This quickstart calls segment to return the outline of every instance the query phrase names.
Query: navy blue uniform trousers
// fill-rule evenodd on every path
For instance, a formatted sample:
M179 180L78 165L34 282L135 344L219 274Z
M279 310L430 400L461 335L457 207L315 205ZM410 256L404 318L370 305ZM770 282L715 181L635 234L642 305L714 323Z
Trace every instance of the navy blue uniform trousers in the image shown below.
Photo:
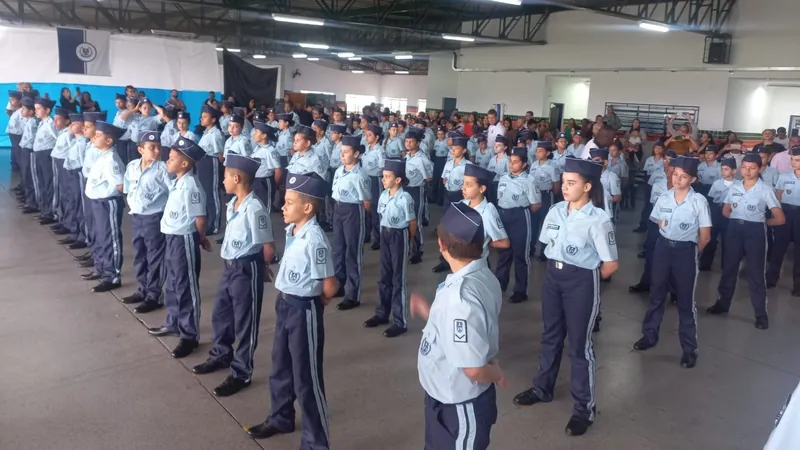
M371 200L370 211L366 218L366 226L373 241L380 242L381 231L380 228L380 218L377 211L380 195L383 190L383 185L380 177L374 177L370 176L370 185L372 201Z
M750 296L756 318L767 316L766 304L767 298L765 269L766 259L766 223L748 221L737 219L730 219L723 243L725 250L722 256L722 274L718 287L719 298L717 301L725 310L729 310L736 285L740 263L744 259L747 267Z
M596 368L592 329L599 310L600 302L599 284L600 276L598 269L590 270L554 261L549 261L542 289L542 316L544 327L542 338L539 372L533 383L534 392L545 402L552 402L563 351L565 338L569 339L569 355L571 364L570 377L570 389L574 402L572 416L594 421L595 401L594 393Z
M86 242L84 214L83 213L83 201L81 177L81 169L66 170L59 184L60 189L63 194L62 200L64 216L62 223L78 241Z
M335 274L340 286L345 289L345 298L360 303L361 295L361 282L363 266L363 245L365 234L365 211L362 203L353 203L337 202L334 211L332 248L334 269Z
M650 297L650 303L642 324L642 333L647 342L653 345L658 343L660 326L665 312L667 293L674 290L679 318L679 340L684 353L694 353L697 349L697 329L695 295L695 291L697 275L697 244L690 241L675 241L659 236L655 246L652 267Z
M540 209L536 212L532 213L530 244L530 252L535 254L535 247L541 232L542 225L554 201L553 193L550 189L546 191L541 191L542 204ZM546 247L545 244L541 244L541 252L543 255Z
M493 181L488 185L487 195L486 197L489 202L495 204L496 207L497 203L497 194L499 183L498 181Z
M216 156L211 156L207 155L198 161L196 167L198 179L207 197L206 204L206 235L213 235L218 233L221 228L222 209L220 195L221 166L219 160ZM266 203L265 206L269 207Z
M639 284L643 286L651 286L651 278L653 267L653 261L656 243L659 235L660 235L658 224L650 220L648 220L646 225L647 229L644 243L645 261L644 269L640 279Z
M709 201L712 223L711 237L709 242L703 250L699 260L699 267L710 269L714 260L719 241L724 239L729 220L722 213L723 205ZM724 258L725 247L722 246L723 257Z
M25 198L25 206L31 208L39 209L38 200L38 186L35 180L36 172L35 168L36 164L34 152L31 148L22 148L21 151L24 156L23 160L25 165L22 168L22 180Z
M149 215L133 214L131 216L133 238L132 243L134 259L134 268L138 284L137 292L145 301L154 303L161 304L164 281L166 276L166 268L164 264L164 258L166 246L166 236L161 232L160 223L163 213L158 213Z
M95 271L102 276L103 281L111 283L119 283L123 261L123 253L122 232L121 228L124 203L122 196L116 196L102 199L91 199L91 204L95 237L92 248L92 254L95 266Z
M514 264L515 281L514 292L527 295L528 290L531 232L531 212L529 207L520 207L507 209L497 208L501 220L510 240L510 247L499 250L497 266L495 274L503 291L507 289L510 279L511 264Z
M414 203L417 225L417 232L414 237L411 252L411 256L417 256L421 257L423 253L423 246L424 242L423 233L423 219L426 201L425 198L426 185L424 184L417 187L405 187L404 190L410 194ZM373 198L373 203L377 203L377 199Z
M165 296L165 301L167 312L164 325L167 329L179 332L181 339L198 341L198 335L200 312L200 295L198 278L201 270L201 262L199 240L199 234L195 232L187 235L166 234L166 247L164 264L166 265Z
M319 297L297 297L279 292L275 305L276 317L272 354L272 371L269 381L271 409L267 422L278 429L288 432L294 430L295 422L294 400L298 401L302 415L302 423L301 450L329 450L328 416L323 375L323 359L325 336L323 317L324 307Z
M433 165L432 184L428 200L431 203L443 204L444 194L445 188L442 182L442 173L447 161L447 157L441 157L433 155L432 158Z
M66 179L68 175L68 171L63 167L64 159L51 157L53 168L53 210L61 225L65 227L65 216L66 216L64 208L65 202L66 191L62 184L62 183L66 183Z
M90 247L94 246L95 239L94 214L93 216L92 202L85 193L86 183L86 179L81 171L80 178L80 191L84 220L84 225L85 243Z
M772 227L774 231L775 241L769 263L769 267L767 271L767 283L772 283L777 284L780 277L780 273L783 261L790 242L795 242L793 249L793 290L800 287L800 206L789 205L782 202L781 206L784 212L786 219L786 223L780 226Z
M53 164L50 156L52 149L33 152L35 169L34 180L38 206L42 216L50 217L54 217L53 202Z
M258 199L262 202L266 209L268 214L270 214L272 205L273 180L269 177L263 178L256 178L253 183L253 191Z
M9 133L8 135L11 142L11 166L13 171L21 171L22 165L22 160L21 149L19 145L22 135L13 134Z
M223 271L211 319L213 332L212 339L214 346L210 352L210 358L230 363L233 377L240 380L250 380L253 372L253 357L258 341L258 335L264 288L265 265L263 251L233 260L224 260ZM233 346L234 342L239 342L234 353Z
M380 255L379 300L376 309L375 315L382 319L388 319L390 312L393 318L394 324L402 328L407 328L408 315L409 311L407 289L407 268L409 257L409 232L407 228L401 229L382 227Z
M426 394L425 399L425 445L424 450L449 450L453 449L462 450L484 450L488 448L490 443L490 432L497 419L496 389L493 383L489 388L477 397L466 402L455 404L444 404Z
M652 187L651 185L645 182L643 192L644 190L644 207L641 213L640 218L639 228L646 228L654 204L650 202Z

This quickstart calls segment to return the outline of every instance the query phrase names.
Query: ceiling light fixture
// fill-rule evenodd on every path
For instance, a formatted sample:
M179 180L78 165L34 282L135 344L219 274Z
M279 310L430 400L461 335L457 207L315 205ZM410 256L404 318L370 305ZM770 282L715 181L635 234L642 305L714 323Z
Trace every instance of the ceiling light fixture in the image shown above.
M330 92L317 91L305 90L301 90L300 93L303 94L312 94L331 95L335 95L334 93Z
M320 19L309 18L272 13L273 20L280 22L294 23L299 24L318 26L324 26L324 20Z
M241 51L240 49L232 48L227 48L227 51L234 53L240 53Z
M216 51L220 52L224 51L224 49L220 47L216 47Z
M330 47L329 46L324 44L304 43L299 43L299 46L303 48L317 49L326 50Z
M343 53L338 53L337 56L341 58L350 58L355 56L355 54L351 52L341 52Z
M350 61L360 61L363 59L360 57L351 57L347 59Z
M364 74L364 71L362 70L352 70L352 73L355 74Z
M407 71L395 71L395 74L401 75L405 75L410 73Z
M493 0L494 2L506 4L510 5L519 6L522 4L522 0Z
M266 57L265 55L259 54L254 54L253 57L255 59L265 59Z
M306 59L308 60L306 61L319 61L320 59L321 58L314 57L310 57Z
M475 42L475 38L466 36L460 36L454 35L442 34L442 38L446 40L450 40L466 42Z
M648 21L639 21L639 27L646 30L665 33L671 30L669 27L661 23Z
M308 57L308 55L303 53L296 53L292 54L292 57L296 59L303 59Z
M397 60L408 60L413 59L413 55L396 55L395 58Z

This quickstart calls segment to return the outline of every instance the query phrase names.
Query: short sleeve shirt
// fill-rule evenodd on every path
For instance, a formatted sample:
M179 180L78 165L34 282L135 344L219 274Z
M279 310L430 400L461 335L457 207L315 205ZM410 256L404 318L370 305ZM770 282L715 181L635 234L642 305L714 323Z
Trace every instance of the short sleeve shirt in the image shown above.
M676 241L693 242L697 243L698 229L703 228L710 228L712 225L709 206L705 197L690 188L686 198L679 205L676 201L674 188L659 197L652 210L650 219L656 222L661 221L660 234L667 239Z
M724 203L731 204L731 212L730 219L736 219L762 223L766 222L765 211L772 208L780 207L772 187L759 179L753 187L748 190L746 190L742 181L736 181L731 187Z
M334 276L331 248L327 238L318 223L316 218L312 218L293 234L295 224L289 225L286 229L286 246L275 283L276 289L286 294L303 297L314 297L322 295L324 279Z
M542 226L539 241L547 245L545 253L548 259L559 261L589 270L596 269L603 262L618 261L618 253L614 228L610 218L604 210L596 207L590 202L581 208L570 212L568 202L562 201L553 206L548 212Z
M263 245L274 241L271 223L266 207L251 191L240 204L238 210L234 212L234 206L237 199L235 196L227 205L227 222L224 239L221 248L221 257L226 260L231 260L263 252Z
M377 211L380 216L380 226L389 228L402 229L408 228L410 222L416 219L415 212L415 205L413 199L409 193L401 188L392 196L389 189L385 189L380 196Z
M206 195L201 185L192 173L187 173L175 180L170 187L169 194L161 222L161 232L165 234L178 235L189 235L197 231L196 224L196 218L206 216Z
M92 165L87 178L85 192L86 196L91 199L103 199L122 195L116 186L124 184L123 171L123 164L120 158L114 150L110 149L99 153L96 159Z
M368 176L364 173L363 169L359 164L355 164L350 170L345 170L345 166L340 166L334 174L332 192L332 198L339 202L356 204L371 199L370 185L371 181Z
M127 166L124 177L123 190L127 197L130 214L150 215L164 212L172 182L171 178L163 161L157 160L142 171L141 159L132 160Z

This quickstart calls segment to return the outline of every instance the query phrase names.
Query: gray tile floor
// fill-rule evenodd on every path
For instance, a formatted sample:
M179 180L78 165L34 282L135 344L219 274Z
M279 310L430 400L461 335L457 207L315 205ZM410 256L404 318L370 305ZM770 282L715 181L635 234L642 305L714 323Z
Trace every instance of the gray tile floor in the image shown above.
M130 246L125 247L124 287L112 294L92 294L68 252L58 246L50 233L27 216L18 213L10 196L0 195L0 380L0 450L42 449L88 450L188 448L195 449L297 449L299 433L257 443L247 439L241 427L263 421L269 407L268 380L274 320L274 288L266 288L253 386L234 397L218 400L209 393L224 377L224 373L195 378L188 369L205 359L211 334L210 317L221 267L217 246L212 254L204 254L201 284L203 307L200 351L182 361L172 360L168 351L176 340L148 337L144 325L157 326L163 318L163 310L138 318L117 299L134 291ZM541 325L538 289L544 266L534 262L531 301L517 305L505 304L501 316L501 359L511 386L499 394L500 417L493 431L493 449L757 449L765 443L775 416L800 374L800 328L800 300L790 297L786 278L770 295L771 329L760 332L753 327L750 303L739 291L729 317L699 316L700 360L695 370L680 369L675 307L668 308L660 345L644 354L632 351L646 306L646 297L628 294L627 286L637 282L643 262L635 257L643 236L633 233L635 214L625 212L618 231L622 270L603 289L604 318L602 333L596 334L598 417L588 436L570 439L562 432L571 411L568 363L565 359L555 402L523 409L512 404L513 395L529 386L538 360ZM422 392L417 380L416 357L422 323L414 322L410 333L394 340L384 339L379 331L365 330L360 324L372 314L377 280L377 253L367 250L363 307L350 312L326 311L325 379L335 448L353 450L407 450L423 447ZM424 263L409 269L411 288L431 296L440 279L429 271L436 257L433 241L429 239ZM698 310L713 300L719 271L702 274L697 287ZM280 249L283 243L281 218L276 213L273 218ZM125 242L129 237L129 220L125 218Z

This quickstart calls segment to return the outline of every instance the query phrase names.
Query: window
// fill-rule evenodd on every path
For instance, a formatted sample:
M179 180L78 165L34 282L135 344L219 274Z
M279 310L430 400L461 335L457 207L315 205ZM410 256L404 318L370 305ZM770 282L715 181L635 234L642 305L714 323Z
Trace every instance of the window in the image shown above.
M427 102L427 100L425 99L418 99L418 111L421 112L426 112Z
M407 113L407 108L408 102L406 98L399 98L383 97L382 101L384 108L389 108L389 110L394 112L398 111L402 114Z
M347 112L354 113L361 113L364 107L376 102L376 96L362 95L346 94Z

